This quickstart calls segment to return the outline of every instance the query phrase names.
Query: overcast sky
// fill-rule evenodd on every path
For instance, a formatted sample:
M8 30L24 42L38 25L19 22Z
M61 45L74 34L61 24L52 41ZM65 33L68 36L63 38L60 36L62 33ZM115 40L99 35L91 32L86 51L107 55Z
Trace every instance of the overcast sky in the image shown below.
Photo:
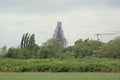
M35 33L36 41L37 44L40 45L48 39L52 37L53 34L57 24L57 21L62 21L64 33L69 45L71 45L77 40L81 38L84 39L90 37L88 38L96 39L96 37L94 34L101 32L103 33L106 32L116 31L120 31L120 0L0 0L0 47L1 47L6 44L8 47L17 46L20 44L21 38L24 33L28 32L32 34L33 33ZM104 36L103 35L102 40L109 39L109 36Z

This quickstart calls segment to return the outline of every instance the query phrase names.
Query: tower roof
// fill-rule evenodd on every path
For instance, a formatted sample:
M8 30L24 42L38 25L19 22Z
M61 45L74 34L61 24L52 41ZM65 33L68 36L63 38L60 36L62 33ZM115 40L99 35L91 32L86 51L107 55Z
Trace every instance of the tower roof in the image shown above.
M57 22L57 27L62 27L62 22Z

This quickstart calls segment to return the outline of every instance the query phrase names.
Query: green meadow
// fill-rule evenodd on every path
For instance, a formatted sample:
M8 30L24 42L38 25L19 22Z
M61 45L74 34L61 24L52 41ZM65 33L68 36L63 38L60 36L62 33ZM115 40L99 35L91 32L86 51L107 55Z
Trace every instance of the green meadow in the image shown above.
M1 72L0 75L0 80L120 80L120 73L51 73L47 72L43 73L32 72L18 73L14 73L6 72L8 73Z

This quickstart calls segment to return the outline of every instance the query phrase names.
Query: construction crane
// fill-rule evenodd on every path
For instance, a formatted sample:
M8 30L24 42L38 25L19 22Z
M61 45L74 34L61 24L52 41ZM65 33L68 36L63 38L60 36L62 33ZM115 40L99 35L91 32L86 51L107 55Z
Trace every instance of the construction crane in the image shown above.
M117 33L119 37L120 31L113 31L116 35Z
M98 41L101 39L99 38L105 35L115 35L112 33L98 33L94 35L98 36L97 37L97 41Z
M103 35L101 33L97 33L95 34L97 37L97 41L101 40L100 39L99 37Z
M118 35L119 37L120 31L111 31L113 32L105 33L98 33L94 34L97 36L97 41L101 40L100 39L100 37L107 35Z

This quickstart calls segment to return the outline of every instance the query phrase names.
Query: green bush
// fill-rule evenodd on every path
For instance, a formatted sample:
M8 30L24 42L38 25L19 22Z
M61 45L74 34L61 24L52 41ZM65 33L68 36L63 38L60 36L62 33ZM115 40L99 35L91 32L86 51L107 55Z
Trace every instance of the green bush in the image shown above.
M118 59L110 59L100 58L102 59L96 58L86 58L88 57L81 59L65 59L61 60L57 59L27 59L29 60L23 59L0 59L0 72L120 72L120 60Z

